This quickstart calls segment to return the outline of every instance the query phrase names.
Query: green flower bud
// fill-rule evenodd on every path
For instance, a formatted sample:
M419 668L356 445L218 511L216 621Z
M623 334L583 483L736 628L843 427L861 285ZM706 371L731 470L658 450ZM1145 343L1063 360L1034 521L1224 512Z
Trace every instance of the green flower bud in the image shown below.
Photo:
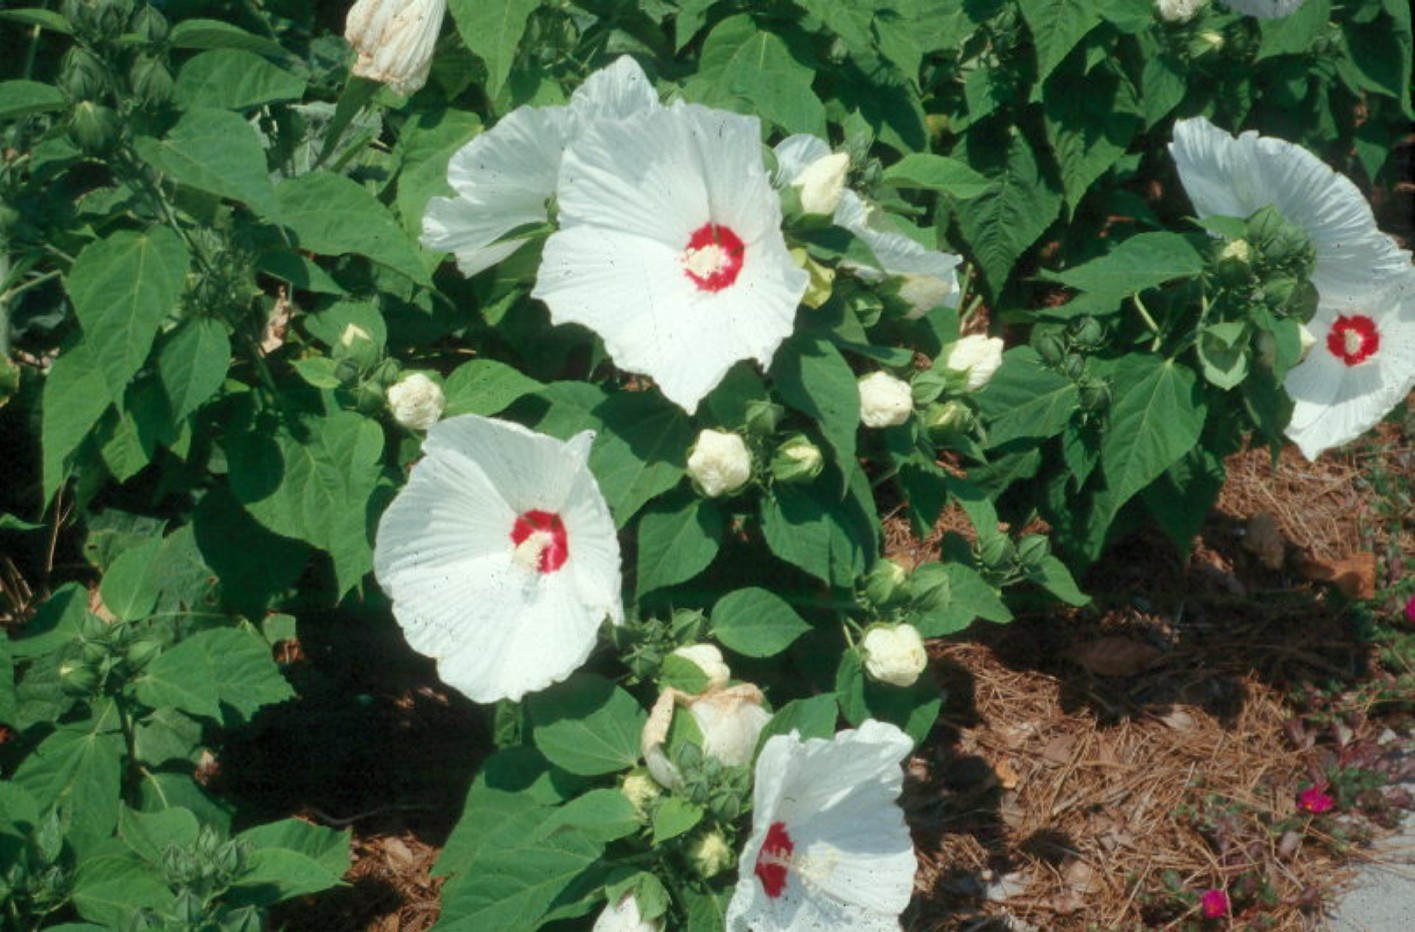
M1097 412L1103 411L1109 407L1111 400L1111 392L1108 384L1103 381L1088 381L1079 385L1079 399L1082 406L1086 411Z
M1050 542L1046 536L1033 534L1026 535L1019 541L1016 551L1018 560L1025 569L1037 569L1050 554Z
M124 33L134 10L134 0L100 0L97 4L97 17L96 21L99 34L105 37L114 38Z
M1078 380L1085 374L1085 358L1078 354L1072 353L1066 357L1062 365L1062 372L1069 378L1073 380Z
M931 405L923 412L923 424L933 438L938 439L952 433L960 433L968 431L972 426L974 418L970 409L961 401L954 400Z
M1058 365L1065 357L1068 349L1067 342L1060 326L1039 326L1032 331L1030 342L1045 364L1052 366Z
M99 676L94 667L77 659L73 659L61 663L58 669L61 687L67 695L79 697L92 696L99 684Z
M349 360L360 370L371 367L378 362L381 356L380 349L370 333L365 328L349 322L346 326L337 343L332 349L332 357L337 360Z
M883 301L877 296L868 292L858 292L849 299L847 303L850 310L858 319L862 326L867 328L875 325L880 320L885 306Z
M980 542L978 553L983 564L991 568L1000 568L1011 562L1015 555L1015 548L1011 540L1004 534L999 532L988 536L986 540Z
M143 105L157 106L170 101L174 87L174 81L165 64L158 58L147 56L140 56L135 61L129 73L129 80L135 96Z
M170 30L170 25L166 17L150 3L146 3L133 15L129 30L150 43L160 43L166 38Z
M1299 283L1296 279L1288 277L1282 277L1269 280L1263 286L1262 300L1270 309L1277 311L1285 308L1297 292Z
M781 418L784 414L784 407L768 401L758 399L747 403L745 417L745 427L749 433L760 435L767 435L774 433Z
M74 109L69 130L70 139L84 152L91 155L100 155L112 148L118 137L119 125L117 114L110 108L88 101L82 101Z
M1069 328L1072 339L1076 345L1086 348L1094 348L1100 346L1105 340L1105 328L1101 322L1092 317L1086 316L1077 319L1071 323Z
M65 54L58 81L59 85L72 101L77 102L94 100L100 98L108 88L108 77L103 62L84 46L74 45Z
M883 608L903 601L907 596L906 586L908 579L908 574L904 567L890 559L879 559L865 579L864 594L870 603L879 608Z
M164 651L164 645L161 639L155 637L147 636L133 641L127 648L124 655L125 660L130 669L136 672L141 670Z
M825 463L821 449L802 434L790 438L779 447L770 464L770 471L776 481L786 483L807 483L820 474Z

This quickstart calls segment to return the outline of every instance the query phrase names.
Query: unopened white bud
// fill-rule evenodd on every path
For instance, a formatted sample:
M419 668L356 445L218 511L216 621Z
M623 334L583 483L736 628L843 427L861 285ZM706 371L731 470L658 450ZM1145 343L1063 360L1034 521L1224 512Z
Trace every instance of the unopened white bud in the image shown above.
M1195 16L1200 9L1207 4L1207 0L1157 0L1156 7L1159 17L1167 22L1186 22Z
M841 200L849 167L849 156L845 153L834 153L817 159L809 165L793 180L792 184L798 191L802 208L805 213L828 216L833 214Z
M739 434L705 429L699 435L687 460L687 472L706 497L716 498L739 489L750 479L752 471L752 459L744 441Z
M963 337L954 344L945 357L944 366L949 370L967 373L966 391L977 392L988 383L1002 363L1003 341L999 338L976 334Z
M400 381L388 388L386 395L389 407L398 423L411 429L427 430L441 418L445 405L445 396L441 387L426 375L416 372L404 376Z
M904 624L895 626L880 625L870 628L861 642L867 672L874 680L902 687L912 686L929 663L921 635L912 625Z
M901 425L907 422L913 411L913 400L912 389L909 383L881 371L877 371L865 376L858 381L860 401L860 420L866 427L879 428Z

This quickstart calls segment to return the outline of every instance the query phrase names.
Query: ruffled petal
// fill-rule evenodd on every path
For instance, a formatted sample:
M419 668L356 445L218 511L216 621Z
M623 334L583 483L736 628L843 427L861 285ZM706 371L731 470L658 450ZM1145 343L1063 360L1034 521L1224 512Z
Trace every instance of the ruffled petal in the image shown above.
M608 66L590 75L572 95L570 105L572 112L583 127L608 119L622 119L635 113L658 108L660 104L656 90L636 61L625 54Z
M772 175L773 187L782 188L788 185L794 180L811 164L831 154L830 146L826 141L809 134L797 134L788 137L776 145L773 150L777 161L776 171Z

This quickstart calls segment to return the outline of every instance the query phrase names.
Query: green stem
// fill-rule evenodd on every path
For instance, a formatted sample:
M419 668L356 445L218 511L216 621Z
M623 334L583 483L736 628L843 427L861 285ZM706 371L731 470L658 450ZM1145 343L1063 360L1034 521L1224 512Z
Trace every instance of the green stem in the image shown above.
M1154 335L1154 339L1151 346L1151 352L1158 350L1162 340L1162 334L1158 325L1145 306L1138 292L1132 296L1133 303L1145 324Z
M0 357L8 357L10 349L10 299L21 290L18 286L0 294ZM0 282L8 276L10 269L10 256L7 248L0 246Z

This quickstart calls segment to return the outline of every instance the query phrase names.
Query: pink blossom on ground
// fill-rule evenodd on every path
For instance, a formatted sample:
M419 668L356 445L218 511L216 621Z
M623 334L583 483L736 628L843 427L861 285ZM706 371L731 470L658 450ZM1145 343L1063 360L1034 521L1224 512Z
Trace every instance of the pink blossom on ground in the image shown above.
M1203 893L1200 900L1201 908L1203 915L1208 918L1219 918L1228 914L1230 906L1229 898L1224 890L1216 888L1211 888Z
M1298 802L1299 808L1308 813L1319 814L1327 812L1335 807L1335 801L1333 797L1326 793L1319 787L1311 787L1299 793Z

